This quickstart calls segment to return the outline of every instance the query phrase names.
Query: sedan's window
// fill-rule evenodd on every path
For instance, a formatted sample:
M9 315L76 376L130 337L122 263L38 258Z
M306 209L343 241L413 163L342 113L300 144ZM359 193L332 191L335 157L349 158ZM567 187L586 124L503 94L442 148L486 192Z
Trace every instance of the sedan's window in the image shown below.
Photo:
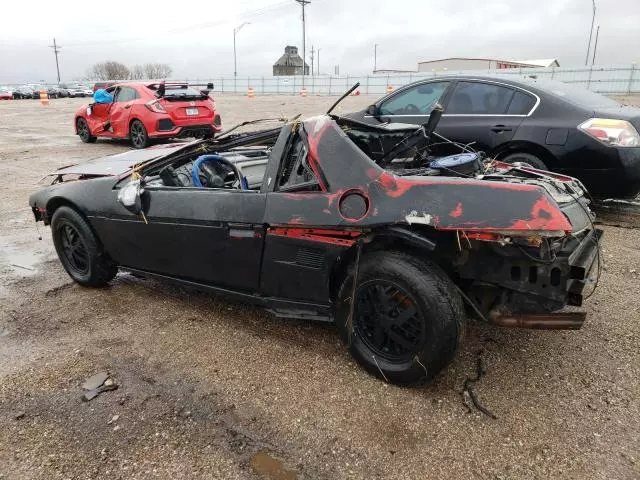
M531 111L534 106L536 102L536 98L530 95L520 91L516 91L507 110L507 114L512 115L527 115Z
M133 100L137 98L137 93L133 88L127 87L120 87L117 94L116 102L125 102Z
M448 82L434 82L415 86L399 93L380 105L380 114L387 115L429 115L434 106L440 99L447 88Z
M503 87L498 85L478 82L459 82L456 87L448 104L445 113L450 114L471 114L484 115L489 114L498 115L506 113L515 91L509 88Z

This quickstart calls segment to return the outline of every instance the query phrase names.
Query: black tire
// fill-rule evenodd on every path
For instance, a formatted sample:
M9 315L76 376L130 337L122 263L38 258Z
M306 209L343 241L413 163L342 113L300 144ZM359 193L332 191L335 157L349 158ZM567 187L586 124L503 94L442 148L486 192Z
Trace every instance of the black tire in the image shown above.
M137 149L141 149L146 148L149 144L149 138L146 129L141 121L136 119L131 123L130 128L130 138L132 146Z
M505 157L501 160L506 163L514 163L519 162L528 164L537 169L544 170L550 170L547 166L541 159L536 156L532 154L522 152L520 153L513 153Z
M64 268L72 279L83 286L100 287L105 285L117 275L117 266L104 251L101 243L92 230L83 216L73 209L67 206L61 206L55 210L51 223L51 227L54 245L59 258Z
M360 261L352 322L348 322L355 267L350 269L339 290L336 305L335 318L343 341L348 345L350 353L368 372L391 383L404 386L420 384L432 378L452 360L460 342L465 316L462 301L453 283L434 262L403 252L374 252L363 256ZM404 322L395 324L401 316L405 318Z
M78 135L83 143L93 143L96 141L96 137L91 134L89 127L86 121L80 116L76 121L76 126Z

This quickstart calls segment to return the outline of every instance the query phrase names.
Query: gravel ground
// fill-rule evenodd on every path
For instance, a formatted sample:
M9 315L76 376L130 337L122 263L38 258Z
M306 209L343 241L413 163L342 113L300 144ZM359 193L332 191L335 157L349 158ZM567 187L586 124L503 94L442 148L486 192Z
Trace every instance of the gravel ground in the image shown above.
M604 265L600 287L586 303L589 318L582 330L574 332L537 332L500 329L472 323L454 363L431 384L417 389L394 388L369 376L349 358L333 326L275 319L262 311L196 292L120 274L108 289L92 290L73 285L56 259L48 229L40 228L41 242L26 202L37 181L56 167L97 156L128 150L127 144L105 141L85 146L73 135L70 118L83 99L60 99L45 108L35 101L0 102L0 174L4 184L0 192L0 479L173 478L243 478L272 479L335 478L625 479L640 478L640 231L605 226ZM252 99L220 96L216 101L227 126L241 120L267 116L322 113L333 100L325 97L259 97ZM478 355L484 359L487 372L475 389L482 403L497 416L495 420L464 407L460 392L467 376L474 376ZM109 371L120 387L89 402L81 401L83 380L100 371ZM342 108L346 111L366 106L372 98L349 97Z

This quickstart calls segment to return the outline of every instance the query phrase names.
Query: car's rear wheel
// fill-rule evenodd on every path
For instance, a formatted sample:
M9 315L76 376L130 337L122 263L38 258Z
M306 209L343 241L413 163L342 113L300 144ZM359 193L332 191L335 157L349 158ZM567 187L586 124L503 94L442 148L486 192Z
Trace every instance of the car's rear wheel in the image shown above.
M506 163L514 163L519 162L528 164L537 169L544 170L550 170L547 166L541 159L534 155L529 153L521 152L513 153L505 157L501 160Z
M96 137L91 134L87 121L80 117L77 119L76 124L78 135L83 143L93 143L96 141Z
M55 210L51 223L51 227L54 245L59 258L66 271L75 282L85 286L99 287L105 285L117 275L117 266L103 249L102 245L83 216L73 209L67 206L61 206Z
M367 371L389 382L401 385L419 384L432 378L450 362L456 352L462 333L464 317L463 305L453 283L435 263L403 252L375 252L362 257L358 270L355 296L353 291L354 267L347 275L338 293L335 318L342 337L354 357ZM351 302L354 295L353 316L350 320Z
M134 148L139 149L146 148L149 144L149 138L146 129L141 121L135 119L130 126L130 136L131 142Z

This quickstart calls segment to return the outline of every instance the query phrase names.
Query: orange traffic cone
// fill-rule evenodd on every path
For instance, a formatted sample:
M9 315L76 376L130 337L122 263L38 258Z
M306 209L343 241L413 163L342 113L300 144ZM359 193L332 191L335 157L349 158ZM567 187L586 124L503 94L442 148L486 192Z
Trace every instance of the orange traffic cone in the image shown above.
M49 100L48 95L46 90L41 90L39 93L40 97L40 101L42 105L47 105L49 104Z
M351 95L354 96L358 96L360 95L360 91L358 89L354 91Z
M302 97L306 97L308 93L307 89L303 87L301 90L300 94Z
M248 87L247 93L247 97L250 98L254 98L255 96L254 89L252 87Z
M393 91L394 90L393 86L389 84L387 87L386 91L388 92L386 93L389 93Z

